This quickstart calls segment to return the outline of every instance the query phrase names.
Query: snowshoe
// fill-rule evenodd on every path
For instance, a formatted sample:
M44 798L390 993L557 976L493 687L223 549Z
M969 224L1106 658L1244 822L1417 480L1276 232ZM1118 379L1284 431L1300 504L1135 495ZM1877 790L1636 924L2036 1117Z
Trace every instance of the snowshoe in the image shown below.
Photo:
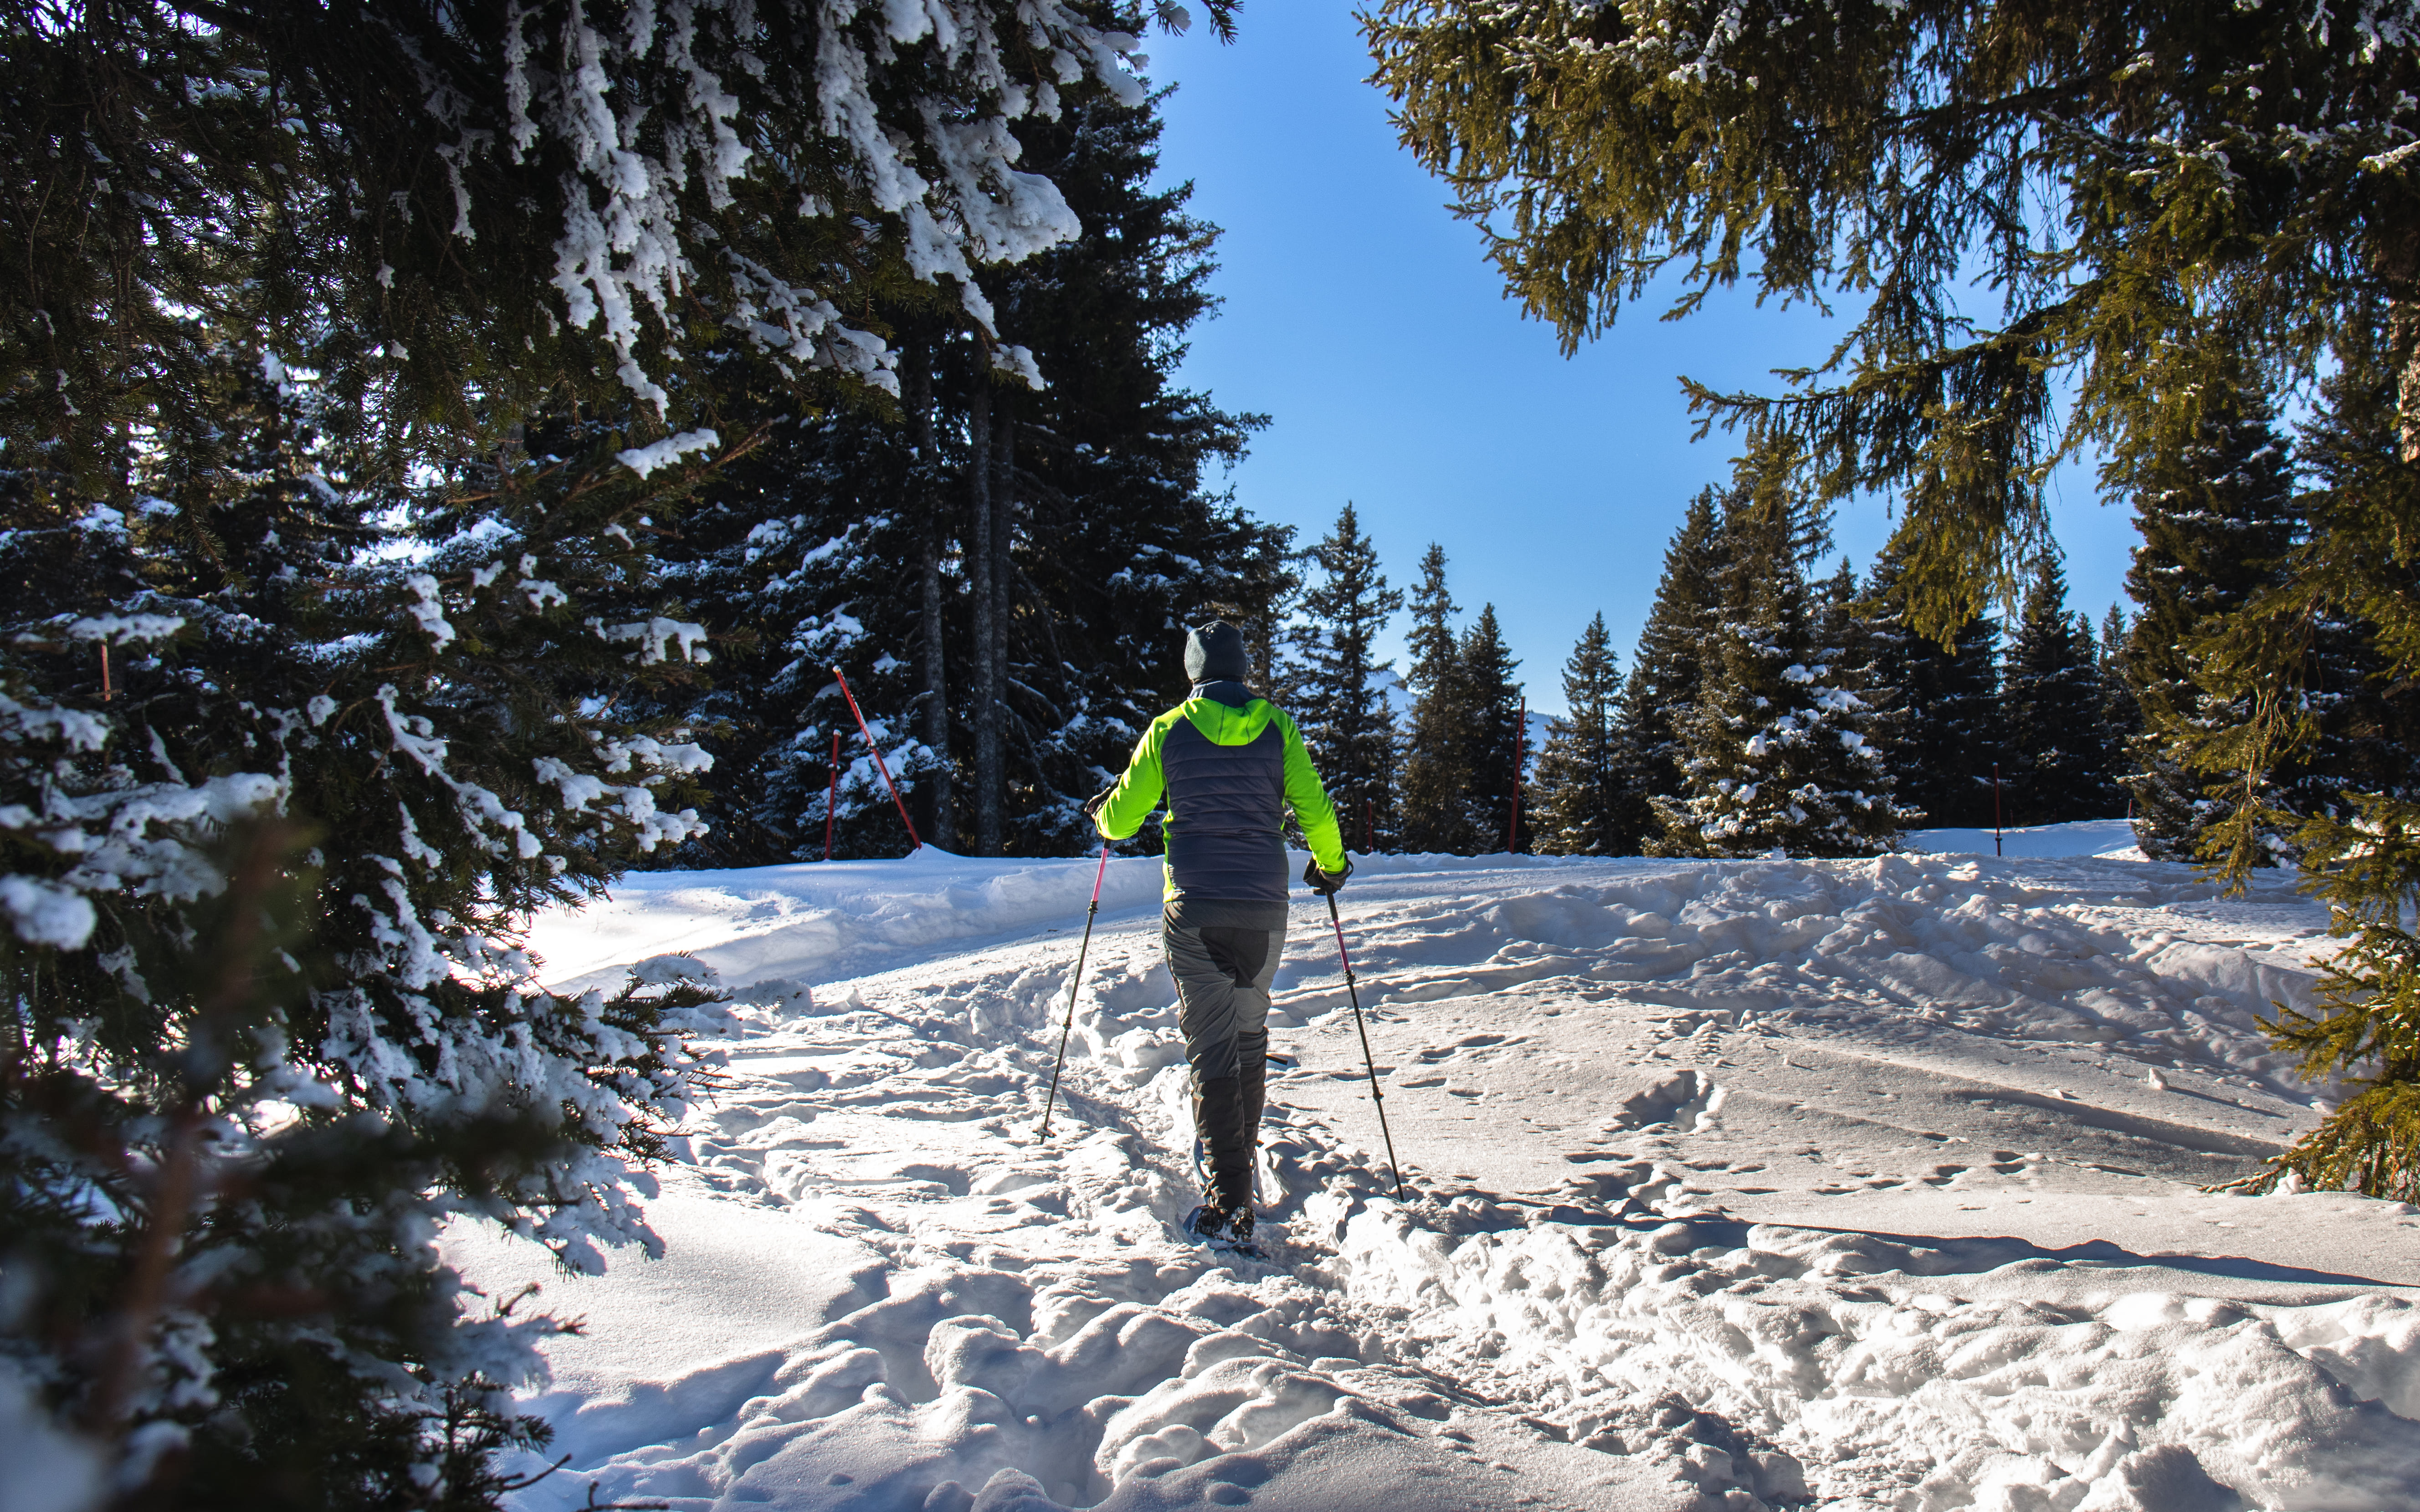
M1215 1250L1240 1255L1257 1260L1266 1257L1252 1242L1254 1217L1249 1206L1230 1212L1204 1203L1194 1208L1185 1221L1187 1233Z

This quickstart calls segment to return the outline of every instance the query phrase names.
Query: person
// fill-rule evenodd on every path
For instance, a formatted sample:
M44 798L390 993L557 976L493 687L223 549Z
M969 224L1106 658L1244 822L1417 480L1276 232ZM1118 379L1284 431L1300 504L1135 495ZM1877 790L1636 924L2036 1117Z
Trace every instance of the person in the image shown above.
M1288 886L1283 814L1291 806L1311 853L1303 879L1316 893L1332 894L1351 872L1336 816L1292 718L1248 687L1249 662L1244 637L1234 625L1216 620L1188 631L1184 666L1193 686L1187 701L1153 720L1117 782L1086 805L1100 834L1112 841L1131 837L1165 800L1163 949L1179 994L1179 1022L1192 1081L1194 1123L1209 1165L1202 1203L1188 1220L1192 1232L1206 1239L1249 1244L1252 1229L1251 1178L1264 1098L1270 991L1286 932Z

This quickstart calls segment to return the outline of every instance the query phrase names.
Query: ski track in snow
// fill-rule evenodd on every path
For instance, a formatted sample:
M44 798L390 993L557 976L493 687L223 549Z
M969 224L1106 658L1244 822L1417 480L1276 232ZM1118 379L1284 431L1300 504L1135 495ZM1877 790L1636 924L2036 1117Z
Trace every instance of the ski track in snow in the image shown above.
M1156 933L1157 860L1112 862L1049 1142L1037 1135L1092 863L967 861L928 853L912 860L633 876L590 910L541 918L535 940L562 980L606 981L658 951L685 949L733 987L726 1084L698 1110L653 1212L667 1257L617 1253L602 1279L558 1278L534 1245L460 1225L448 1251L491 1294L539 1281L543 1304L590 1326L550 1346L553 1381L526 1398L554 1424L565 1471L517 1496L526 1512L619 1499L699 1507L1043 1512L1054 1507L1944 1509L2071 1512L2403 1508L2420 1488L2420 1213L2335 1193L2251 1198L2204 1194L2309 1126L2312 1101L2254 1022L2273 999L2306 1002L2325 916L2278 877L2227 901L2186 869L2086 856L1759 863L1378 857L1363 862L1343 909L1410 1201L1392 1197L1326 918L1298 906L1279 977L1273 1072L1260 1179L1265 1262L1211 1254L1176 1236L1194 1194L1185 1075Z

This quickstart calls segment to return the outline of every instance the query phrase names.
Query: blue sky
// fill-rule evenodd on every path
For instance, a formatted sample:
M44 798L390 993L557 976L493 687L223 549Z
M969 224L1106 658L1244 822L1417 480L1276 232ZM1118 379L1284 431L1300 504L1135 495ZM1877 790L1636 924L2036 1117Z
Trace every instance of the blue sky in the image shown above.
M1226 304L1196 332L1182 376L1228 408L1274 417L1231 481L1247 508L1318 537L1352 500L1395 586L1406 586L1428 542L1443 544L1454 596L1468 609L1494 601L1538 708L1560 710L1559 667L1590 616L1602 609L1626 662L1656 585L1664 546L1692 493L1728 475L1733 446L1720 430L1697 443L1677 380L1683 372L1720 387L1767 386L1771 369L1821 359L1827 327L1810 312L1759 308L1742 293L1682 323L1659 323L1646 305L1627 309L1613 332L1564 360L1552 332L1506 301L1475 231L1444 209L1445 193L1397 147L1349 7L1339 0L1260 0L1242 10L1240 40L1222 47L1206 31L1150 39L1153 80L1180 86L1166 105L1162 178L1195 182L1194 212L1224 228L1214 288ZM2117 599L2133 534L2128 511L2099 504L2087 470L2069 469L2054 499L2054 524L2067 555L2072 604L2099 616ZM1834 532L1862 566L1889 532L1882 505L1843 509Z

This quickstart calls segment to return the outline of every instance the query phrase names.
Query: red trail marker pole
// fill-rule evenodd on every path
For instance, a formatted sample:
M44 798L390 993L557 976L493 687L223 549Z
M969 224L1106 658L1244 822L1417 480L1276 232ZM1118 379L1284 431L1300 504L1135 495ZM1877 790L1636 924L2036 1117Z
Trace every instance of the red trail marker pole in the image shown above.
M842 671L836 665L832 670L873 755L911 840L912 849L921 849L922 842L907 811L879 748L873 739L866 722Z
M831 858L838 772L837 761L842 734L836 728L833 733L830 759L830 786L828 795L827 826L824 846L823 859L828 861Z

